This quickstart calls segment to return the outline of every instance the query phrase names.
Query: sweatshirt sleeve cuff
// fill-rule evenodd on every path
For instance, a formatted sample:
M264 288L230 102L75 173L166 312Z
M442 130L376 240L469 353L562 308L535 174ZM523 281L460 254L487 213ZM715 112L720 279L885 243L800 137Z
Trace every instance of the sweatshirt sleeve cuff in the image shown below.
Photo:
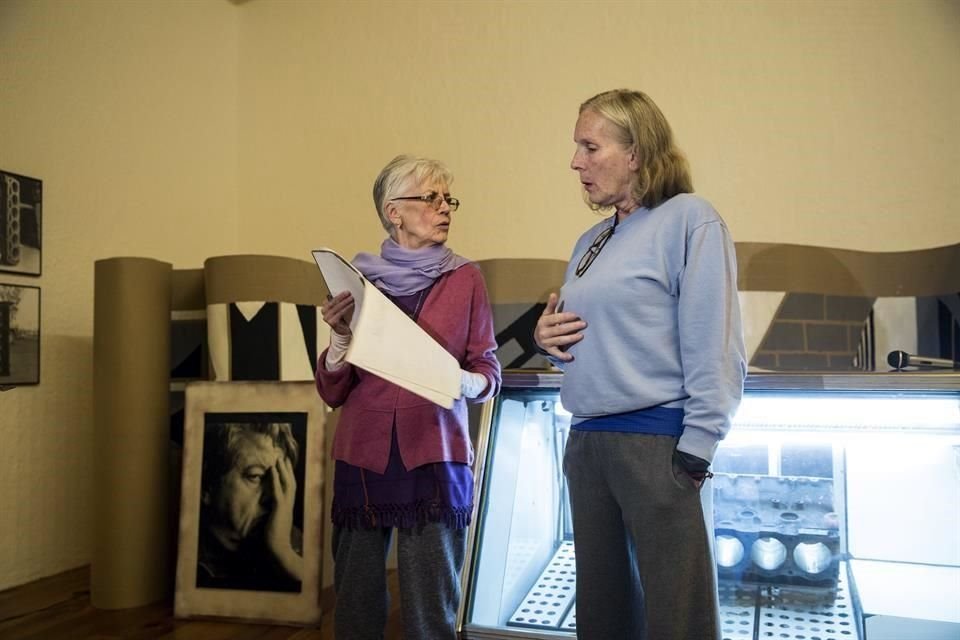
M678 442L677 449L680 451L691 454L711 463L719 444L719 440L716 435L697 427L685 426L682 434Z

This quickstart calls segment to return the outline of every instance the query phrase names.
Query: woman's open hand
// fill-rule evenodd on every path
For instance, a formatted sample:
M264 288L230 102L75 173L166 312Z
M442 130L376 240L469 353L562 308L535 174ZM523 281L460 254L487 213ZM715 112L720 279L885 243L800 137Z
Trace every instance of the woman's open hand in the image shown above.
M291 535L293 527L293 515L297 484L292 462L286 455L280 454L276 462L269 470L268 474L273 497L273 509L268 518L266 528L266 544L276 560L293 579L302 580L303 574L303 559L292 546Z
M565 352L567 348L583 339L582 331L587 327L587 323L579 318L576 313L561 311L558 307L558 296L554 293L550 293L546 306L537 323L534 334L534 339L539 348L560 361L568 362L573 360L573 356Z

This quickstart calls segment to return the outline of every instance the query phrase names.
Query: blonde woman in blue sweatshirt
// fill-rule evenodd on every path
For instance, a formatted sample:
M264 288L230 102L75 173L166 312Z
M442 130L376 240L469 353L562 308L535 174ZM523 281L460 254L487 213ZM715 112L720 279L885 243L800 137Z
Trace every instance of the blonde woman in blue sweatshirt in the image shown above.
M613 210L615 214L593 226L576 243L559 296L552 294L535 330L536 343L564 372L560 400L574 416L563 462L572 504L577 570L577 627L579 640L713 640L720 637L715 567L711 548L712 514L705 512L700 498L718 442L724 437L741 398L746 367L738 302L735 248L724 221L708 202L694 194L689 168L661 111L649 97L639 91L615 90L599 94L582 104L574 133L576 148L570 167L578 172L587 202L596 210Z

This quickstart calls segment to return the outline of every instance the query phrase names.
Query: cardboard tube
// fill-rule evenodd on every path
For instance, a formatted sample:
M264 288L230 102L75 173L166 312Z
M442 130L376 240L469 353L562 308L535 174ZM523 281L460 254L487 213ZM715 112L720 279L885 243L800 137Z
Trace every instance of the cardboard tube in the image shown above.
M960 244L903 252L868 252L804 245L736 242L739 276L738 288L742 291L782 291L868 297L929 296L950 294L960 289Z
M550 292L558 293L564 281L565 270L567 265L565 261L553 259L528 259L524 258L508 259L483 259L477 262L485 278L490 301L493 305L510 304L525 304L529 305L547 301Z
M136 607L166 598L171 595L173 566L170 556L169 492L170 488L169 381L171 293L172 265L147 258L112 258L95 262L94 345L94 544L91 573L91 601L95 607L109 609Z

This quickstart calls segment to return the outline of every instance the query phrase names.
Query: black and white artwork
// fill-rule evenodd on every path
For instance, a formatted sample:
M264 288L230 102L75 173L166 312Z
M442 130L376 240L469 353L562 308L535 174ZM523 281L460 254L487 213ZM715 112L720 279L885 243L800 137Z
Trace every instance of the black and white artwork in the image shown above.
M36 287L0 283L0 387L38 384L40 379L40 289Z
M0 170L0 270L25 275L41 275L42 180Z
M249 413L205 413L203 429L203 458L201 468L199 533L197 552L197 587L299 593L302 589L303 553L303 499L304 465L301 453L306 451L306 413L270 411Z
M210 359L215 380L312 380L319 351L318 344L325 344L327 336L323 331L326 325L318 326L318 308L311 305L264 301L248 301L207 305Z
M180 617L220 617L307 625L318 623L321 568L323 452L322 404L311 382L192 382L186 388L180 525L175 612Z

